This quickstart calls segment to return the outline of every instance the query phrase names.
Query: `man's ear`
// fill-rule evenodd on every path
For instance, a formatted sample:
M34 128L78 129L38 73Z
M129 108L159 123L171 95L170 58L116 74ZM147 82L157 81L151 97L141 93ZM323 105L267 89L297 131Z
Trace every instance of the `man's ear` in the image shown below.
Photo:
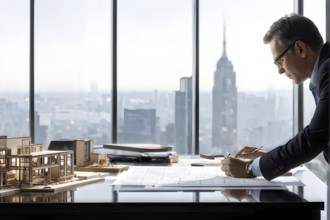
M305 58L307 55L307 43L306 45L303 41L299 40L297 42L296 40L295 46L295 50L296 54L297 54L303 58Z

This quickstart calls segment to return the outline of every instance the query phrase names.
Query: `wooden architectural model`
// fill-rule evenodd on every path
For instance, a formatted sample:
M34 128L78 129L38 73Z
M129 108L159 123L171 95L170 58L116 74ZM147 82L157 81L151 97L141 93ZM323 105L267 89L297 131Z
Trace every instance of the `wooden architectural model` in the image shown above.
M79 139L75 140L55 140L51 141L48 150L72 150L74 153L74 171L88 171L109 172L117 172L129 169L127 165L111 165L108 157L106 153L94 153L94 144L93 140L89 139Z
M13 186L22 188L40 184L48 184L56 182L65 181L74 178L74 171L73 162L74 158L73 151L69 150L63 151L44 151L42 145L38 144L31 144L31 137L15 137L11 138L6 136L0 136L0 188L10 187Z
M106 154L104 153L93 153L94 148L93 150L94 143L93 145L93 140L89 139L78 139L76 140L55 140L51 141L48 150L72 150L74 153L74 165L78 167L87 166L93 164L105 165L109 165L109 160Z
M93 140L52 141L51 148L45 151L41 144L33 144L31 137L27 136L21 137L14 137L0 136L0 200L6 199L17 200L20 193L35 193L33 198L38 199L58 199L63 200L70 199L72 192L66 190L69 190L80 185L88 184L104 180L104 178L110 172L117 172L129 169L127 165L111 165L106 153L93 153ZM57 194L45 196L44 192L51 193ZM8 197L1 197L4 195Z

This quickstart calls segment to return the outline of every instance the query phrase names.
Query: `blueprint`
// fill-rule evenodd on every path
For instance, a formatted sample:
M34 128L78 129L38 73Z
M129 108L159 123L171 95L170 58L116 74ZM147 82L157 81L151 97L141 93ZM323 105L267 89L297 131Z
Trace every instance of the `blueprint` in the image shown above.
M119 175L118 179L112 183L113 185L122 186L134 186L138 187L169 188L195 187L204 188L227 187L243 187L241 188L252 187L258 188L265 187L281 187L297 185L295 186L301 186L304 184L294 176L282 176L269 181L262 177L254 178L235 178L226 176L219 167L209 166L211 167L191 167L187 166L183 167L177 166L131 166L128 170Z

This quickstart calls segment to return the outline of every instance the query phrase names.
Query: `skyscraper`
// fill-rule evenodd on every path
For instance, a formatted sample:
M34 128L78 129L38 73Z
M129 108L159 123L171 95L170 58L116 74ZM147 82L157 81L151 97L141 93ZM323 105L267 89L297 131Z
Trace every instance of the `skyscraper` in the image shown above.
M119 141L129 143L137 143L154 144L158 142L156 139L156 134L158 129L157 124L156 109L128 109L124 108L124 125L122 130L119 134Z
M181 77L180 80L180 90L175 92L175 148L177 153L182 154L192 154L192 77Z
M228 59L226 51L226 30L224 25L223 44L223 52L221 57L217 63L216 70L214 74L214 84L212 94L212 151L217 152L223 152L221 153L231 152L231 149L237 145L237 95L236 78L236 74L233 69L233 66L230 60Z

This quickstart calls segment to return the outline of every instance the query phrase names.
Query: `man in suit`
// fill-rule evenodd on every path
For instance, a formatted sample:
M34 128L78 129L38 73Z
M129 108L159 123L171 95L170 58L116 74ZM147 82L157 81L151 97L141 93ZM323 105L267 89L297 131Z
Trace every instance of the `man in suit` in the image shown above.
M329 84L330 46L329 42L324 43L321 34L313 22L304 16L293 13L285 16L274 22L264 37L264 43L270 45L270 49L279 73L284 74L296 84L300 84L309 78L310 82L309 88L314 96L316 106L314 114L310 122L305 128L284 144L266 152L254 147L245 146L233 157L229 156L222 160L221 170L225 172L226 175L241 178L251 178L262 175L265 179L270 180L286 173L293 168L310 161L323 152L325 159L329 163L328 153L329 129Z

